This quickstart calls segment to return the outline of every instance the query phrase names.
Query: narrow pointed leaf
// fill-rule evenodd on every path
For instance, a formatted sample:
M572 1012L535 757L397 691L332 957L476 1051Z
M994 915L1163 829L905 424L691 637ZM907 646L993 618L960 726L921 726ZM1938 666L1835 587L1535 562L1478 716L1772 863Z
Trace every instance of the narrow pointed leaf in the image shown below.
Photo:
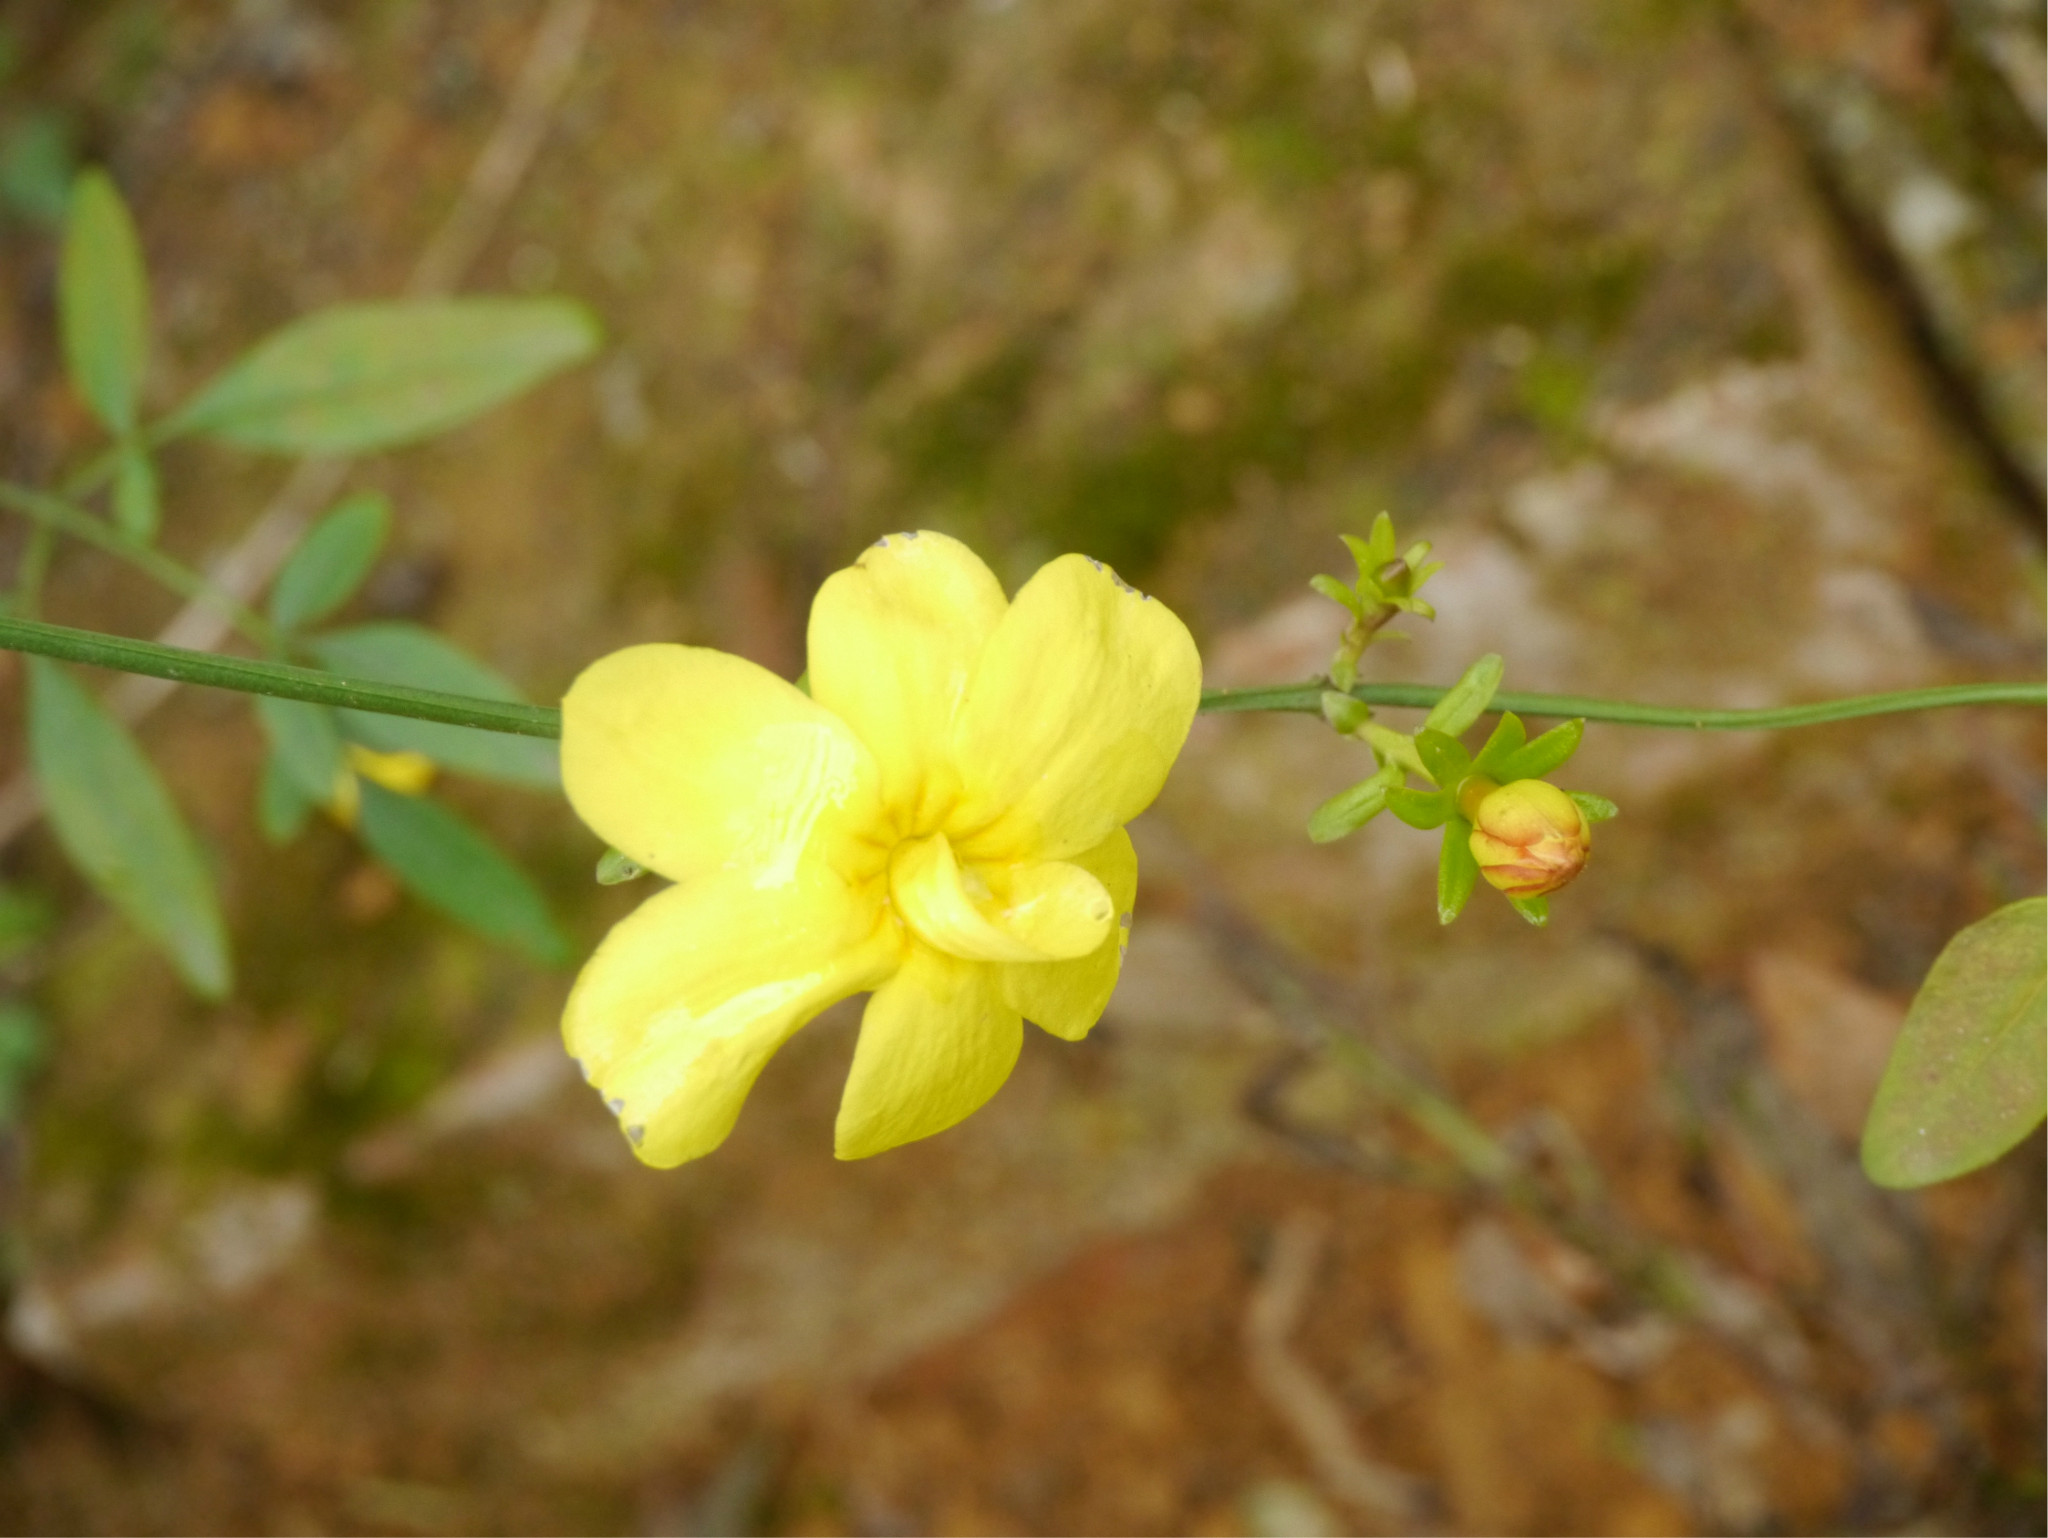
M134 437L122 444L117 464L113 493L113 507L117 526L132 538L148 544L154 540L160 524L160 497L155 467L145 447Z
M1510 905L1528 922L1535 927L1541 928L1547 926L1549 915L1549 905L1546 897L1539 896L1531 898L1508 898Z
M1445 824L1439 864L1437 900L1440 924L1449 925L1459 916L1471 895L1479 875L1478 864L1470 849L1471 825L1461 817L1453 817Z
M1577 751L1584 733L1584 719L1568 720L1530 740L1495 766L1490 772L1503 783L1546 776L1567 762Z
M295 321L269 337L211 381L164 425L167 434L205 434L245 448L295 454L355 454L414 442L461 424L592 354L600 341L598 326L584 308L562 300L473 297L336 306Z
M1430 778L1442 789L1452 792L1471 769L1471 757L1456 739L1439 731L1424 729L1415 738L1416 749Z
M380 493L364 492L346 498L304 536L279 574L270 592L270 617L281 629L294 630L325 619L350 598L371 570L387 538L390 524L390 504Z
M511 944L542 963L558 964L567 959L569 947L533 882L485 837L446 808L428 799L400 795L366 780L361 785L360 833L371 850L413 893L454 920L495 941Z
M303 829L315 806L314 802L301 788L274 748L266 757L259 784L257 809L259 827L269 843L280 846L294 840Z
M1461 678L1430 711L1425 720L1425 727L1455 737L1467 730L1485 711L1502 680L1504 668L1499 654L1487 654L1472 664Z
M1448 795L1441 792L1421 792L1401 787L1388 790L1386 801L1387 809L1408 826L1427 831L1441 826L1451 814Z
M1916 1187L1959 1176L1993 1161L2041 1124L2048 1098L2048 937L2048 899L2036 897L2007 905L1957 934L1940 954L1909 1010L1864 1128L1861 1153L1865 1171L1879 1186Z
M1573 791L1566 794L1578 807L1588 822L1596 823L1612 819L1619 813L1615 803L1606 798L1588 793Z
M1525 728L1520 719L1511 711L1502 715L1480 752L1473 761L1472 772L1486 774L1505 783L1495 766L1521 748L1525 740Z
M1406 771L1419 777L1426 777L1427 773L1412 737L1369 720L1360 730L1382 764L1396 764Z
M1322 805L1312 816L1308 825L1308 833L1313 842L1320 844L1333 842L1357 830L1386 809L1388 793L1398 781L1400 771L1396 768L1391 774L1383 770L1340 793Z
M83 171L73 182L60 261L58 292L60 332L69 379L103 425L117 436L127 436L135 427L140 389L147 363L148 301L146 278L134 225L118 190L103 170Z
M343 744L334 712L326 707L265 696L252 697L272 749L272 757L302 796L315 805L332 799L344 764Z
M325 667L345 676L510 701L522 698L510 681L430 630L404 622L380 622L328 632L304 643ZM346 737L381 751L421 752L448 769L537 788L559 788L559 751L552 741L346 709L338 714Z
M1315 592L1338 603L1354 614L1358 612L1360 607L1359 600L1350 587L1333 577L1323 574L1310 577L1309 584Z
M57 663L31 658L28 729L30 759L56 836L81 873L164 951L193 990L213 999L226 995L232 982L228 943L212 880L198 845L155 770L123 726Z

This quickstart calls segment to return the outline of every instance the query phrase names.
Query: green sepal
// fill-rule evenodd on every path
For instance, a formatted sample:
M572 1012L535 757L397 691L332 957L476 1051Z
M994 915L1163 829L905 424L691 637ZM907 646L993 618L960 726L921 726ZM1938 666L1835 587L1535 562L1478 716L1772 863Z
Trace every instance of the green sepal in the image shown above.
M1564 764L1575 754L1583 737L1585 721L1575 717L1532 739L1491 767L1489 772L1504 784L1517 780L1545 777Z
M1370 707L1353 696L1333 690L1325 690L1320 697L1323 717L1333 730L1343 736L1353 736L1371 717Z
M1540 928L1547 926L1549 915L1548 898L1539 896L1531 898L1517 898L1511 897L1507 899L1511 907L1533 926Z
M1385 810L1389 793L1397 785L1402 773L1398 766L1389 766L1335 796L1318 808L1308 823L1308 832L1313 843L1322 844L1333 842L1354 832Z
M645 867L616 849L608 847L597 862L594 878L598 884L608 886L626 883L636 879L645 873Z
M1506 712L1501 716L1494 729L1473 762L1471 772L1486 775L1504 783L1508 783L1497 770L1497 765L1522 747L1525 740L1525 728L1520 719L1512 712Z
M1387 792L1386 808L1407 825L1425 831L1441 827L1452 814L1449 794L1442 792L1424 792L1396 786Z
M1612 819L1618 814L1618 807L1610 800L1593 794L1573 791L1566 794L1578 807L1588 822L1597 823Z
M1437 900L1440 925L1449 925L1459 916L1470 897L1480 874L1478 863L1470 848L1471 826L1464 818L1454 816L1445 823L1439 863Z
M1455 685L1432 708L1425 719L1424 728L1455 736L1463 734L1484 712L1501 684L1504 668L1501 655L1489 653L1474 662Z
M1472 762L1469 754L1455 738L1439 731L1426 728L1416 734L1415 745L1429 778L1444 791L1454 791L1462 780L1471 772Z

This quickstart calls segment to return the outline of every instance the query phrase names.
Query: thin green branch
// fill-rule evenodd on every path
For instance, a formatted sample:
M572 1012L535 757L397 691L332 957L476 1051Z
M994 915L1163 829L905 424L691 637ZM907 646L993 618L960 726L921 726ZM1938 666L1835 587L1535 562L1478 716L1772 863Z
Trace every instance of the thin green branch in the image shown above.
M142 544L66 500L10 482L0 481L0 505L14 509L50 530L83 541L126 562L180 596L215 607L254 643L269 649L280 649L283 641L278 631L260 614L210 583L205 577L153 547Z
M0 615L0 647L175 681L541 738L560 737L560 714L555 709L352 679L338 674L284 663L220 655Z
M1801 705L1755 709L1706 709L1645 704L1574 695L1504 692L1494 695L1490 709L1540 717L1578 718L1611 724L1703 730L1771 729L1821 724L1861 717L1973 705L2048 706L2048 684L2033 682L1986 682L1847 697ZM1323 683L1303 685L1204 691L1200 707L1204 713L1266 711L1320 714ZM1357 685L1350 693L1370 705L1427 709L1447 692L1441 686L1396 683Z
M350 679L334 673L282 663L201 652L15 617L0 616L0 647L177 681L542 738L560 737L560 712L551 708ZM1970 705L2048 706L2048 684L2007 682L1961 685L1847 698L1776 709L1737 711L1702 711L1561 695L1501 694L1493 706L1533 715L1575 716L1617 724L1714 729L1791 727L1875 715ZM1288 688L1207 691L1201 710L1315 712L1321 689L1308 685ZM1426 708L1448 691L1435 685L1360 685L1353 694L1373 704Z

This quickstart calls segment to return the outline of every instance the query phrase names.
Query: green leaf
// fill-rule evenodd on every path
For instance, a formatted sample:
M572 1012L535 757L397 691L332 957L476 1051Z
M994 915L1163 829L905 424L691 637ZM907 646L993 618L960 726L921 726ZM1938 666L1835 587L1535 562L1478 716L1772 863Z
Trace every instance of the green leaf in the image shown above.
M2036 897L2005 906L1957 934L1942 951L1910 1007L1864 1128L1861 1151L1864 1171L1878 1185L1897 1188L1918 1187L1964 1174L1997 1159L2041 1123L2048 1105L2048 922L2048 899Z
M58 288L59 321L64 357L71 382L109 432L126 437L135 427L139 393L147 361L148 293L139 244L132 220L114 184L104 171L92 169L82 172L73 182L60 261Z
M426 903L488 938L511 944L542 963L559 964L569 957L569 943L554 923L542 896L526 874L478 832L436 801L396 794L366 780L361 783L360 833L372 852Z
M1449 794L1442 792L1422 792L1396 786L1387 792L1386 807L1401 821L1414 828L1428 830L1442 826L1451 814Z
M1503 714L1478 755L1473 759L1472 772L1486 774L1498 781L1501 777L1494 766L1520 749L1524 745L1525 731L1523 723L1513 712Z
M508 701L522 699L511 682L430 630L405 622L379 622L334 631L307 639L306 646L327 669L346 676ZM381 751L417 751L452 770L537 788L556 789L560 784L558 747L553 741L365 712L340 711L345 736Z
M1396 764L1406 771L1419 777L1427 777L1427 772L1417 751L1412 737L1369 720L1362 728L1362 734L1382 764Z
M336 783L344 767L344 748L334 712L326 707L265 696L253 696L257 712L272 747L272 757L300 795L313 805L327 802L335 793Z
M1459 916L1471 895L1479 875L1479 866L1470 848L1471 825L1462 817L1454 817L1446 821L1440 855L1437 899L1440 924L1449 925Z
M608 847L598 861L595 872L595 879L598 884L608 886L626 883L636 879L645 873L645 868L616 849Z
M118 455L113 493L113 509L117 526L133 539L146 543L154 541L160 523L160 496L155 468L146 447L135 436L122 441Z
M379 493L361 492L347 498L310 529L281 570L270 592L269 609L273 622L287 632L320 621L344 604L370 572L388 536L391 514L389 501Z
M1399 783L1401 772L1397 765L1389 769L1383 769L1327 801L1313 814L1308 824L1308 833L1313 842L1320 844L1333 842L1357 830L1386 809L1388 792Z
M1490 771L1503 784L1517 780L1544 777L1567 762L1577 751L1584 733L1584 719L1571 719L1538 736L1507 756Z
M1309 584L1315 592L1341 605L1356 616L1361 607L1358 597L1351 588L1334 577L1323 574L1318 574L1309 578Z
M1597 823L1612 819L1618 814L1618 807L1610 800L1593 794L1573 791L1566 794L1579 808L1582 814L1589 823Z
M32 657L28 728L30 758L53 828L71 860L90 881L165 951L186 981L203 996L222 998L232 985L228 944L213 885L199 848L161 780L125 728L57 664Z
M1415 746L1429 777L1444 791L1455 791L1460 783L1471 771L1471 757L1455 738L1438 731L1426 728L1416 734Z
M258 802L258 822L266 840L277 847L287 843L299 836L316 803L303 791L283 763L279 754L273 750L266 758L259 785Z
M354 454L411 443L462 424L593 353L601 340L596 322L582 306L556 299L470 298L339 305L293 322L260 343L207 385L165 424L167 434L202 433L245 448L295 454Z
M1425 729L1434 730L1453 737L1461 735L1485 712L1501 682L1504 670L1499 654L1487 654L1475 662L1429 712L1424 723Z
M1528 922L1535 927L1541 928L1547 926L1549 915L1548 898L1541 896L1529 898L1508 897L1509 904Z

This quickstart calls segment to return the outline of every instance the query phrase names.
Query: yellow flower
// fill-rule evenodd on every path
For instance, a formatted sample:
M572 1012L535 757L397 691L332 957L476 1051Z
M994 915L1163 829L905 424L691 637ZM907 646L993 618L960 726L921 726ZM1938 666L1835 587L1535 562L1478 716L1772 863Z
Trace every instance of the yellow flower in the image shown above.
M823 585L810 612L809 695L751 663L713 650L662 644L628 647L589 666L563 700L564 787L579 817L626 857L675 882L613 929L577 980L564 1016L565 1041L647 1164L667 1168L716 1149L769 1056L820 1009L871 989L836 1127L838 1157L861 1158L951 1127L983 1104L1007 1078L1021 1048L1023 1018L1072 1041L1092 1028L1115 986L1136 886L1136 858L1123 825L1153 801L1183 743L1199 698L1199 657L1183 623L1097 562L1072 554L1043 567L1009 602L987 567L959 541L929 532L889 536Z
M1590 852L1590 826L1581 810L1568 794L1541 780L1527 779L1491 789L1477 802L1468 844L1486 881L1511 898L1529 899L1555 892L1573 880L1585 866Z

